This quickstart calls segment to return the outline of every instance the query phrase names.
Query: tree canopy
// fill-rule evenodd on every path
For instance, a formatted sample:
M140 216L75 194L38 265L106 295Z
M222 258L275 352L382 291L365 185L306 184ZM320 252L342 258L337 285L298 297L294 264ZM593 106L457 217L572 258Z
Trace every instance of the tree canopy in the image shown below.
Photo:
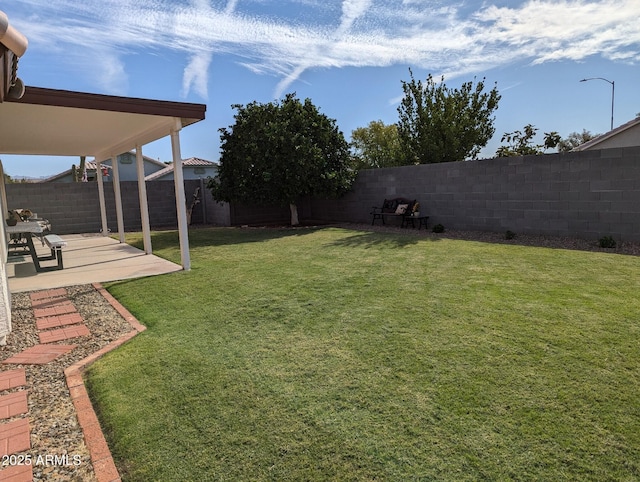
M338 197L350 188L356 173L350 166L351 160L348 144L336 125L336 121L319 112L309 98L302 102L293 94L287 94L284 100L264 104L253 102L245 106L238 104L232 106L236 111L234 125L221 129L221 154L218 177L209 180L208 187L217 201L290 205L292 225L298 224L297 203L302 196Z
M396 124L387 125L381 120L369 122L368 127L359 127L352 131L351 138L351 143L354 153L355 162L354 165L357 169L388 167L403 165L403 158Z
M507 142L508 145L500 146L496 153L496 157L505 157L529 155L536 155L543 154L545 150L557 147L562 141L560 135L555 131L544 133L544 144L534 144L533 140L538 131L536 127L531 124L527 124L522 131L518 130L509 133L505 133L501 138L501 142Z
M565 152L570 151L575 148L599 136L601 134L593 134L589 131L585 129L581 133L575 132L570 133L566 138L561 140L558 145L558 150L561 152Z
M404 164L413 164L458 161L477 158L480 151L488 142L495 132L493 114L501 97L496 86L486 93L484 79L478 83L466 82L458 89L448 88L444 83L444 77L437 84L430 73L424 84L420 80L416 81L410 69L410 81L402 81L404 96L398 109L399 114L398 131L401 146L406 156Z

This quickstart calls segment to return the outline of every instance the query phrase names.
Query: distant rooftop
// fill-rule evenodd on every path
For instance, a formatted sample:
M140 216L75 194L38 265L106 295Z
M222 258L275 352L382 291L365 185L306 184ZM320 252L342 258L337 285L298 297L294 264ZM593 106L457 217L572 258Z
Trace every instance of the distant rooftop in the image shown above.
M216 167L218 164L214 162L193 157L186 159L182 160L182 167ZM145 180L148 181L154 180L165 176L173 171L174 169L173 163L170 163L163 169L155 172L145 177Z

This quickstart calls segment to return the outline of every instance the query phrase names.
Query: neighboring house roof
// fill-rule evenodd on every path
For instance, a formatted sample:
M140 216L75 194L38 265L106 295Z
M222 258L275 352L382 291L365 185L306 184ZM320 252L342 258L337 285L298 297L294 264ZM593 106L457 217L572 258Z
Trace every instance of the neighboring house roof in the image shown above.
M194 157L187 159L183 160L182 163L183 168L186 167L217 167L217 163L209 161ZM149 181L156 180L165 176L173 172L174 167L173 162L161 170L151 174L145 177L145 181Z
M158 160L143 155L143 162L154 165L160 170L164 169L166 166L166 164ZM40 182L52 182L70 175L71 173L71 168L60 173L54 175L50 177L44 179ZM96 171L96 163L91 161L86 161L86 171ZM102 168L112 169L111 165L111 159L107 159L100 164ZM122 154L117 157L124 155L129 155L135 158L136 154L132 151Z
M165 163L159 160L143 155L143 162L150 164L159 168L159 169L163 169L167 166ZM127 156L131 157L135 159L136 157L136 151L128 151L130 152L123 153L117 156L118 157ZM106 164L110 165L112 159L109 159L102 161L102 165Z
M72 169L70 169L41 180L40 182L52 182L59 179L64 178L72 175ZM96 171L96 162L86 161L85 166L86 171L90 172L91 171ZM111 166L103 164L101 166L102 168L111 169ZM79 168L79 163L78 166Z
M216 166L218 165L214 162L194 157L192 157L182 161L183 168L185 166L198 166L211 167Z
M640 116L612 130L586 142L573 149L573 151L581 151L595 149L600 149L622 147L633 147L640 146Z

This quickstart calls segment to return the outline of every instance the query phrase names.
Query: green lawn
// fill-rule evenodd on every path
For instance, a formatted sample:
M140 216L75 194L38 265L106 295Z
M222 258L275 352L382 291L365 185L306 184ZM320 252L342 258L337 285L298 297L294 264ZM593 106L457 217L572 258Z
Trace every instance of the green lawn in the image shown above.
M192 271L111 284L108 288L149 330L95 364L88 373L88 385L121 474L126 481L300 480L639 480L640 469L640 257L353 231L340 229L254 230L222 228L191 231ZM155 253L179 262L177 233L163 232L152 235Z

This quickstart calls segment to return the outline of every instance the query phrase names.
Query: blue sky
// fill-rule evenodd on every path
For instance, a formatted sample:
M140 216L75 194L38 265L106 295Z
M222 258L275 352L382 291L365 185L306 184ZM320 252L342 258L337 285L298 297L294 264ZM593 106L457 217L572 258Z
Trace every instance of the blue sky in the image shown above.
M349 141L352 130L374 121L397 122L397 107L402 95L401 80L408 80L410 67L418 79L444 76L449 88L470 80L486 78L488 89L496 82L502 97L496 115L496 134L480 157L493 157L503 134L534 124L542 132L557 131L563 136L586 129L594 134L609 131L612 87L601 79L580 83L580 79L599 76L615 82L615 127L640 114L640 2L636 0L487 0L483 1L415 0L283 0L136 0L25 0L2 3L10 23L29 38L29 48L19 64L19 75L29 86L207 104L207 120L181 131L182 156L219 160L219 128L233 124L233 104L245 104L252 101L268 102L295 91L299 98L310 98L323 113L334 119ZM37 158L1 156L6 172L13 176L46 176L68 169L76 159ZM171 150L167 139L143 147L143 154L164 161L171 160Z

